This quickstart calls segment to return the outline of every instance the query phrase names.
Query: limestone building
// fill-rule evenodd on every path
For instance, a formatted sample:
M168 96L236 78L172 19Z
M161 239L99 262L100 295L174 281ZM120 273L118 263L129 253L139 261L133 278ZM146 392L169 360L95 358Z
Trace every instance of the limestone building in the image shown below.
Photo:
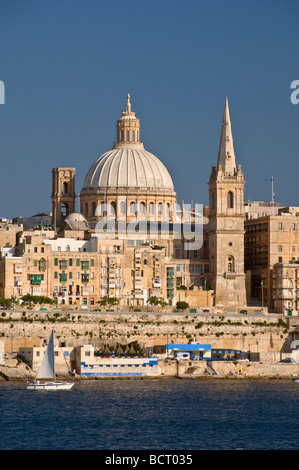
M277 292L277 272L275 275L275 266L280 273L280 266L296 265L299 261L299 207L286 207L280 208L278 214L246 220L245 225L245 270L250 273L251 281L251 298L260 300L262 304L267 306L271 309L281 308L282 303L274 302L282 294ZM276 280L275 287L273 280L276 275ZM290 309L290 305L285 304Z
M0 260L0 296L21 298L26 293L53 297L58 304L95 306L105 296L117 298L122 306L146 306L152 296L174 307L178 300L192 298L193 305L204 306L214 303L220 307L236 309L247 307L244 265L244 178L241 166L236 164L228 105L226 99L223 120L217 166L213 167L209 182L209 210L205 209L204 215L196 211L185 211L177 206L177 197L171 176L163 162L145 149L140 136L140 122L131 108L130 96L128 94L126 108L117 122L117 137L112 149L104 153L92 164L87 172L80 194L80 213L75 211L76 190L75 185L75 167L57 167L52 170L52 231L20 230L16 243L8 247ZM186 248L186 235L182 229L186 219L193 228L200 221L202 228L200 245ZM134 230L134 224L137 219L138 230Z

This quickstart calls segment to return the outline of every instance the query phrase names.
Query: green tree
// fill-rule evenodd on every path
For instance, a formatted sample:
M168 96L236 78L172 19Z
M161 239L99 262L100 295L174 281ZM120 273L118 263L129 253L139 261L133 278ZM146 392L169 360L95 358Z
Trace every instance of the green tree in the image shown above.
M187 310L185 309L189 308L189 304L187 302L183 301L178 301L176 304L177 309L183 310Z
M118 299L114 297L104 296L101 300L96 303L101 304L99 305L104 306L108 307L109 310L111 306L116 305L120 302L119 301Z
M6 308L10 308L12 304L13 300L14 299L9 298L11 299L0 298L0 305Z

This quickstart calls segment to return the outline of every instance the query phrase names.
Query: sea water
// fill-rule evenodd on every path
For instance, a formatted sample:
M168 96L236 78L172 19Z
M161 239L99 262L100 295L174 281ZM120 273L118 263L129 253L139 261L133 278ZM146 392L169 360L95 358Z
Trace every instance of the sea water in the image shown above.
M298 412L299 384L284 380L196 380L162 379L138 380L106 380L76 381L72 391L28 391L25 382L0 382L0 450L147 450L151 449L170 450L233 450L237 449L252 450L298 450Z

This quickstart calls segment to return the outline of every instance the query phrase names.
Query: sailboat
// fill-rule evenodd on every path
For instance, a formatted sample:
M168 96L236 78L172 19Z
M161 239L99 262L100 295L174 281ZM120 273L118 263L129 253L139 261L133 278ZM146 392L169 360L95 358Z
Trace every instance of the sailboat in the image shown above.
M56 381L55 365L54 350L54 330L52 330L49 340L47 348L45 353L40 367L36 376L36 381L32 382L27 385L26 389L33 390L68 390L72 388L75 382ZM45 379L52 379L52 381L47 382L43 381ZM41 381L38 379L42 379Z

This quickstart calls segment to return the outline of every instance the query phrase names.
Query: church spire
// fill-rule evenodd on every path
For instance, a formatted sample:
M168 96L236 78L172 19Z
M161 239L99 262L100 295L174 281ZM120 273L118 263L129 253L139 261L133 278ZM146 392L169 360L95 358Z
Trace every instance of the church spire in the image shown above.
M236 171L236 165L231 126L228 102L228 98L226 97L223 119L222 124L222 128L220 142L218 157L218 169L221 164L224 175L231 176L235 175Z

